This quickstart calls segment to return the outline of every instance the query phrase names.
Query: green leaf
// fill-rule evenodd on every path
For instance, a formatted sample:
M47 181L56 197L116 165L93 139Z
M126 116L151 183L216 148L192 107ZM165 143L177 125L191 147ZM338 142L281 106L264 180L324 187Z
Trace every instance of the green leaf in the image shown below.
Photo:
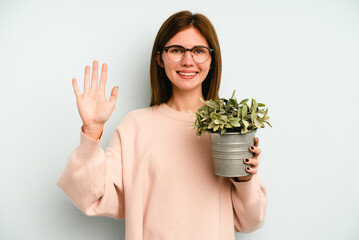
M189 108L188 110L192 116L193 115L195 117L196 117L196 113L195 115Z
M228 121L228 117L226 115L222 115L220 116L222 120L227 121Z
M254 119L254 124L256 128L262 128L265 126L261 123L256 119Z
M271 118L267 116L260 119L262 120L260 121L264 122L269 120Z
M242 104L247 103L249 99L244 99L239 103Z
M242 110L242 118L244 118L246 116L247 112L247 105L243 105Z
M247 128L242 128L241 131L242 134L244 134L248 132Z
M265 112L263 117L266 117L268 112L268 108L264 110L266 111Z
M235 127L240 127L241 126L239 122L237 121L231 121L230 124Z
M219 119L220 117L220 115L214 112L213 111L210 115L211 118L214 119Z
M208 125L208 129L212 129L216 126L214 122L212 122Z
M256 100L257 99L252 99L252 103L251 107L252 111L255 110L257 110L258 106L258 104Z
M209 107L214 109L215 107L215 103L212 101L206 101L205 104Z
M241 115L241 108L238 108L237 115L239 118Z
M249 122L243 119L242 122L245 128L246 128L250 125Z
M251 116L251 120L253 123L255 119L257 115L257 113L253 110L252 110Z
M219 127L219 125L216 125L213 129L213 131L217 131Z
M258 110L258 113L263 114L266 112L263 110Z
M232 100L235 94L235 90L236 91L235 89L232 94L231 98Z
M264 122L266 123L272 128L271 124L268 122Z

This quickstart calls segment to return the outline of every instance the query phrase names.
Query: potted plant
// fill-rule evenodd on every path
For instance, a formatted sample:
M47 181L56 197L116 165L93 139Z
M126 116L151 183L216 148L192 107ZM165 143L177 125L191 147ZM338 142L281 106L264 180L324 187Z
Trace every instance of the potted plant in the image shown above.
M250 99L244 99L238 103L235 97L235 89L230 99L221 98L216 101L210 100L204 101L201 97L200 99L205 105L199 108L195 114L190 111L196 118L194 125L190 128L197 128L197 136L199 137L206 132L210 133L210 138L212 146L212 152L215 170L216 175L227 177L234 177L245 176L250 174L244 170L247 165L243 161L244 158L252 158L253 154L249 151L249 147L254 143L255 134L257 129L265 127L264 123L272 127L269 122L268 110L263 103L259 103L252 98L250 107L247 103Z

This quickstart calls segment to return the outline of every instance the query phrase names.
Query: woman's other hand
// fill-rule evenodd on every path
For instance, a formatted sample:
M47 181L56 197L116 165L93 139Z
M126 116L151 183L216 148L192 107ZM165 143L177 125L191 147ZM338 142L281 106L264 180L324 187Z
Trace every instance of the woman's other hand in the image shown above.
M109 118L113 111L115 107L116 99L117 99L118 87L114 87L111 92L111 95L109 101L107 101L105 93L105 89L107 78L107 65L105 62L102 66L101 75L99 85L98 82L98 62L93 60L93 66L91 82L90 81L90 66L85 66L84 83L84 91L82 94L79 89L76 78L73 78L72 81L73 88L76 96L77 105L80 116L83 122L83 132L91 138L96 139L100 138L105 123Z
M251 165L251 167L247 166L246 169L247 172L250 173L249 175L241 177L237 177L237 179L239 182L243 182L248 181L258 172L258 168L260 160L261 149L259 148L258 147L259 143L259 139L256 137L254 140L254 146L250 146L249 149L254 155L253 154L253 158L247 158L243 160L245 164L247 164Z

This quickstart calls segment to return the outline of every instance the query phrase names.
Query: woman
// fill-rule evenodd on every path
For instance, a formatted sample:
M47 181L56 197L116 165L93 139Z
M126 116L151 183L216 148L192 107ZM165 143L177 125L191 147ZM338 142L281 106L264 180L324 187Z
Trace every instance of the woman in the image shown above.
M184 11L173 15L163 24L156 37L151 58L151 107L130 112L117 127L106 150L101 149L101 138L104 125L114 109L118 88L114 86L108 103L105 96L107 65L103 63L100 81L98 87L98 63L94 60L90 87L90 67L86 65L84 93L80 92L76 79L72 79L80 115L83 121L80 144L71 155L66 167L57 183L63 190L84 213L91 216L100 215L115 218L126 218L126 239L235 239L234 231L249 232L259 228L263 223L266 206L266 196L265 189L257 173L260 151L257 138L250 150L254 153L253 159L244 160L253 167L248 170L250 176L235 178L227 178L215 176L213 166L209 138L206 134L200 138L196 138L196 131L187 128L196 120L187 110L196 111L202 104L198 97L217 99L221 73L221 60L219 44L213 26L205 16Z

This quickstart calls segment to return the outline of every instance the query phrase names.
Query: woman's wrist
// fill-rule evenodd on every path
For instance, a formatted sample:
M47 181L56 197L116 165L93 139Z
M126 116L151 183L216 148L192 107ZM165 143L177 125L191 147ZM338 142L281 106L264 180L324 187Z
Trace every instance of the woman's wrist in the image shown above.
M102 137L103 128L105 127L101 126L93 127L87 127L83 125L82 128L83 133L90 138L96 140L100 139L101 135Z
M252 176L248 177L234 177L234 181L237 182L247 182L251 180L252 178Z

